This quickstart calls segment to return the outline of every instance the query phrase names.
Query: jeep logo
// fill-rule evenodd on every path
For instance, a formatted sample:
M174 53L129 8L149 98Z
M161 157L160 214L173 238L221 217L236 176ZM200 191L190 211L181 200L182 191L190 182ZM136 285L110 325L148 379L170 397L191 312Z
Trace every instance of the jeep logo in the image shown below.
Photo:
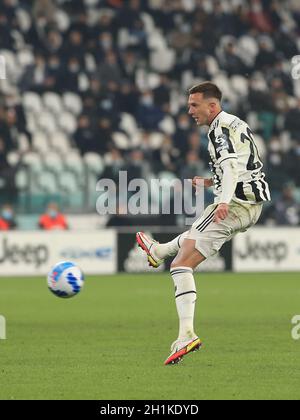
M11 264L18 264L23 263L33 265L37 268L48 261L49 255L49 251L46 245L38 244L36 246L28 244L21 246L17 244L9 242L8 238L4 238L2 242L2 247L0 247L0 264L10 263Z
M284 260L285 260L288 254L288 246L286 242L282 241L275 242L269 241L264 242L256 240L252 240L249 236L246 239L245 247L244 251L243 249L236 250L236 254L242 259L247 259L252 258L256 260L267 259L265 260L270 260L274 261L279 264Z

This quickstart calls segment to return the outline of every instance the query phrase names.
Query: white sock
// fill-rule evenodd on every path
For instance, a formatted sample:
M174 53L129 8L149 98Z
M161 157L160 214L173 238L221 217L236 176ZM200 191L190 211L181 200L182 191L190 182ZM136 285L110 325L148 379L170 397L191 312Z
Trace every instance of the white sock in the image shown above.
M196 292L196 288L192 269L188 267L178 267L171 270L171 274L175 285L175 294L176 304L179 320L179 332L178 339L183 340L190 338L192 339L196 337L194 330L194 318L195 304L197 296Z
M189 233L189 231L187 231L177 237L171 241L165 244L159 244L155 245L155 255L160 259L165 259L172 256L176 255L179 251L182 245L184 240L185 240Z

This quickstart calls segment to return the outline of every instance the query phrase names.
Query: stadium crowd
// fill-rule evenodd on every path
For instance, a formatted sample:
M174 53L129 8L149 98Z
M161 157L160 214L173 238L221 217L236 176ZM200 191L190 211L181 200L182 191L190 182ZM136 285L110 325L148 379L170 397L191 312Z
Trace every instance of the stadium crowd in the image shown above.
M104 162L98 176L116 178L119 170L127 170L130 178L147 178L168 173L183 179L209 172L206 131L197 129L186 111L186 90L198 81L211 80L217 83L224 92L224 109L247 120L257 135L261 155L265 163L274 202L265 214L264 222L300 225L300 71L293 71L293 64L300 53L300 4L298 0L75 0L2 0L0 7L0 54L7 58L7 79L0 82L0 169L1 187L7 194L7 201L11 202L18 189L14 181L28 154L41 151L35 139L37 130L24 97L30 92L43 99L50 91L62 97L70 92L79 97L81 106L76 115L74 128L67 133L71 150L77 149L82 157L91 153L99 154ZM35 109L35 123L39 118Z

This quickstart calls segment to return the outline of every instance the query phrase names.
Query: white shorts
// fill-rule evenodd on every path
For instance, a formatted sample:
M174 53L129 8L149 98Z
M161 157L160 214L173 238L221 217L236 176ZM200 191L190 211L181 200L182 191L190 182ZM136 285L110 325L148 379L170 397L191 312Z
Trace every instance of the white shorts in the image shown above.
M229 213L227 218L219 223L213 222L214 213L217 207L217 204L213 204L207 207L202 215L193 225L186 239L196 240L195 248L206 258L212 257L214 255L220 250L224 243L232 239L238 232L244 232L257 223L262 211L263 204L242 204L232 201L229 205Z

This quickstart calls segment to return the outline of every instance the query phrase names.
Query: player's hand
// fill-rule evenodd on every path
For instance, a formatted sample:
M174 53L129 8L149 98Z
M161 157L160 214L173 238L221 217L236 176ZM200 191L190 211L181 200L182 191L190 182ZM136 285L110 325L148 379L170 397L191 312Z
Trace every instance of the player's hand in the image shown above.
M210 187L213 185L213 180L211 179L201 177L197 176L193 178L192 183L193 187L197 188L199 185L202 186L207 187L205 188Z
M223 220L227 218L229 211L229 205L225 203L220 203L217 208L215 212L214 218L214 222L219 223Z

